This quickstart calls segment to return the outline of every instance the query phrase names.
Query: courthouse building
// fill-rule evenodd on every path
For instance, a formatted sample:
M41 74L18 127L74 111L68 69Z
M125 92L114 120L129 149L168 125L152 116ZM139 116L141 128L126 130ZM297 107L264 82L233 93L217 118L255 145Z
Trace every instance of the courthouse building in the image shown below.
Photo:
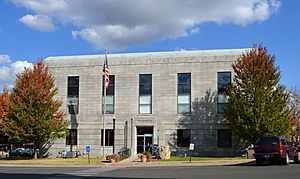
M49 155L53 157L57 156L60 150L85 152L86 146L90 146L92 156L102 156L103 146L102 137L105 132L105 155L125 149L130 149L132 155L140 153L146 150L152 151L155 146L168 145L174 155L180 155L189 154L190 143L194 144L193 155L206 156L232 156L238 154L239 150L238 142L231 132L225 125L226 121L222 110L228 101L224 93L225 87L231 83L233 76L231 64L248 49L229 49L227 50L205 50L135 53L119 54L108 54L110 85L106 92L106 104L105 131L103 129L103 112L102 108L103 84L104 75L102 71L105 55L62 56L46 58L50 71L56 79L55 83L59 90L56 98L63 102L61 110L65 112L65 119L70 121L69 134L65 139L56 139L49 149Z

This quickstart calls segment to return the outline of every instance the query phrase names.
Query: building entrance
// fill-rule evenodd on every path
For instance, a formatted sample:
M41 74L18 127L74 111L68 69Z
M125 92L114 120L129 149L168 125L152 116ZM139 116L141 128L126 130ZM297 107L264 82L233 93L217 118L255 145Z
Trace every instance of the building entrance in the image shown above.
M139 153L143 153L144 151L148 151L152 153L153 139L153 126L137 126L137 154Z

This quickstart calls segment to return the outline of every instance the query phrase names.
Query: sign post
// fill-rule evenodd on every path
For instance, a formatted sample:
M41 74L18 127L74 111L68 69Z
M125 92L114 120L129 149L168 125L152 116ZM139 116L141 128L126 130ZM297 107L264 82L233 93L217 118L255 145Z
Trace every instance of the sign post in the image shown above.
M89 156L90 150L90 146L86 146L86 151L88 155L88 164L90 164L90 154Z
M189 149L190 151L190 157L189 162L191 162L192 152L194 149L194 143L190 143Z

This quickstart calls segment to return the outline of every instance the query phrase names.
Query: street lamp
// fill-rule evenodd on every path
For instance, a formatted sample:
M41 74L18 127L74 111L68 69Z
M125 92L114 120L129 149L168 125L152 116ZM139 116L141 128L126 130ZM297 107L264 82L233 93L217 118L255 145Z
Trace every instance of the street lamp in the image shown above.
M115 153L115 120L116 120L114 115L113 120L113 153Z

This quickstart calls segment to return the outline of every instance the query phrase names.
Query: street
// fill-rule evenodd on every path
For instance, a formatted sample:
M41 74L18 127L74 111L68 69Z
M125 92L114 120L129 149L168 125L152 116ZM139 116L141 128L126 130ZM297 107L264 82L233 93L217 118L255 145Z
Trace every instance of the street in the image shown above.
M10 167L0 167L0 178L3 179L19 178L26 179L65 179L70 178L74 179L97 178L113 178L117 179L120 178L124 179L129 178L183 178L206 179L257 179L262 178L266 179L270 178L275 179L298 179L300 176L300 164L291 164L287 166L280 165L262 166L256 166L252 163L247 164L237 165L223 165L201 166L177 166L133 167L112 166L94 167Z

